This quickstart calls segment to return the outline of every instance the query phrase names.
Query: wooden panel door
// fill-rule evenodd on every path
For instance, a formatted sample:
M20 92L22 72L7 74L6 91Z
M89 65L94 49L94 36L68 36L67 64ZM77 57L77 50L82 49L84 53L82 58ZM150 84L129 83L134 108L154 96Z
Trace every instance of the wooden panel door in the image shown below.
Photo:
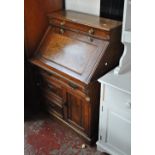
M70 124L89 135L89 128L90 122L89 124L90 118L90 105L89 103L85 101L85 99L80 98L69 93L67 93L67 105L68 111L67 116L67 120Z
M101 100L100 107L100 114L99 141L98 146L100 147L101 145L101 149L99 148L100 151L106 151L111 154L128 155L132 154L131 153L131 126L131 105L130 98L131 96L127 93L121 91L110 86L102 84Z

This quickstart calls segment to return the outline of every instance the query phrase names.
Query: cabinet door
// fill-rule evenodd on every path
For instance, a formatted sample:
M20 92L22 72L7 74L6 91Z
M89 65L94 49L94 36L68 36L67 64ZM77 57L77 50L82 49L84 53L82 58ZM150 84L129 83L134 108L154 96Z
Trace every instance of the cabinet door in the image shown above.
M121 107L110 106L108 105L107 107L107 103L104 103L105 106L104 106L102 122L102 129L101 133L102 139L101 141L105 148L114 152L117 154L122 155L127 155L131 154L131 150L130 145L131 141L130 136L131 138L131 131L130 126L131 128L130 115L130 111L128 110L121 109Z
M80 98L77 96L75 96L69 93L67 93L67 110L68 108L67 117L67 121L75 127L88 134L89 132L88 128L89 130L90 114L90 105L89 103L85 101L85 99Z

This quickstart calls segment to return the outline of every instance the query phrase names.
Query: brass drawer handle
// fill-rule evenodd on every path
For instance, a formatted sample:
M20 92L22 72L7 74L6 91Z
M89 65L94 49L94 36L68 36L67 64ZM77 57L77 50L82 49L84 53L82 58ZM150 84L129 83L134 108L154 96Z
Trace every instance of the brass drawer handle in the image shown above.
M63 26L65 25L65 21L62 21L60 24L61 29L60 27L60 33L63 34L64 34L65 31L64 30Z
M62 34L64 34L64 29L62 27L60 30L61 35Z
M73 88L74 89L78 89L78 86L73 83L69 82L69 84L68 82L69 86Z

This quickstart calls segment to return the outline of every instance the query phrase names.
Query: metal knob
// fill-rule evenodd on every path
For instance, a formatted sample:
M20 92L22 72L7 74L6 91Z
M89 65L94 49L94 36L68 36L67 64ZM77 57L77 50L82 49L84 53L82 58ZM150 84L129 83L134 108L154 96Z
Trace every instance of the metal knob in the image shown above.
M130 101L126 103L126 107L129 108L131 108L131 101Z
M90 99L91 98L87 97L84 99L88 102L90 102Z
M109 63L105 62L105 66L109 65L107 64Z
M62 34L64 34L64 29L62 27L60 30L61 35Z

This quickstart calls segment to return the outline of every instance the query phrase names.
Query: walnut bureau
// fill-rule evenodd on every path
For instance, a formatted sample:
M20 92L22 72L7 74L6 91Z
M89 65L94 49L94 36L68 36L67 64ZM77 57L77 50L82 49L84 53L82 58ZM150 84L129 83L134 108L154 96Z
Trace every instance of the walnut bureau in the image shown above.
M120 41L121 33L121 22L90 15L71 11L67 11L61 10L48 15L49 22L49 26L39 45L30 61L35 67L37 72L41 77L41 86L42 94L44 97L44 101L47 110L51 116L56 118L71 128L84 138L89 144L93 143L97 140L98 132L99 103L100 87L97 79L118 65L119 59L121 57L123 49Z

